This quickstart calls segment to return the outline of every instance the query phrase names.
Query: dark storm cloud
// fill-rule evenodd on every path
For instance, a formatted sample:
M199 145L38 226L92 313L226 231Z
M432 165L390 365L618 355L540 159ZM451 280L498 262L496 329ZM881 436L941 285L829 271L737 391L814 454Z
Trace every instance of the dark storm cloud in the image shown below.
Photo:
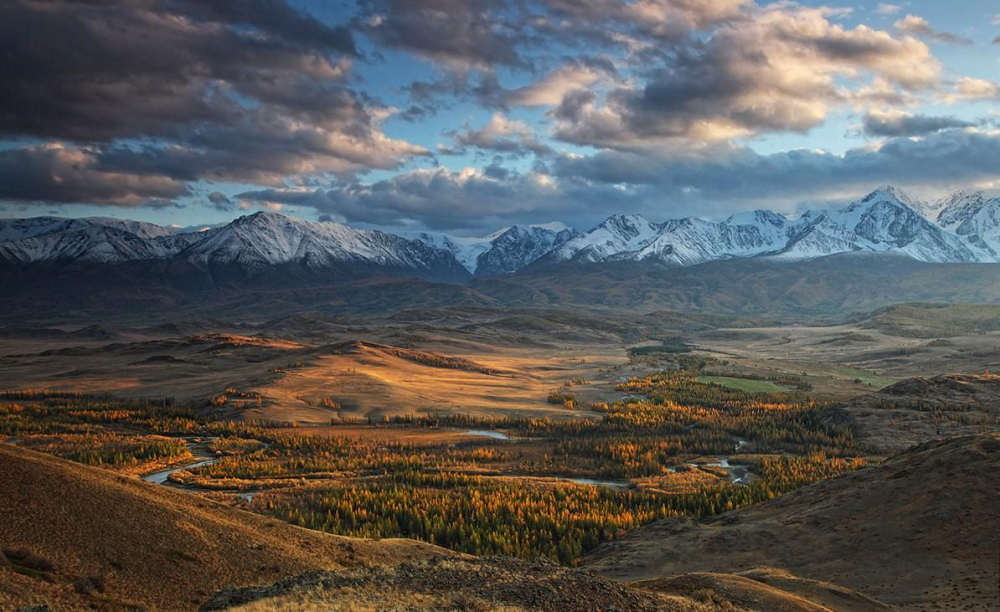
M43 173L35 174L36 194L54 190L62 201L139 202L150 184L203 179L274 182L299 174L349 174L374 168L393 168L410 156L426 154L422 148L386 137L379 126L387 110L346 86L345 78L356 50L348 29L326 25L278 0L215 2L179 0L138 0L115 2L17 0L0 4L0 70L4 75L4 91L0 98L0 136L74 142L88 163L71 184L79 189L74 197L68 185L54 185ZM98 193L107 176L120 176L121 190L135 189L131 196L95 199L85 183L95 179ZM13 188L0 183L0 198L19 198ZM34 159L38 152L26 151L18 160ZM67 144L60 156L69 156L73 146Z
M293 43L323 50L328 50L353 55L357 53L352 34L348 28L342 26L332 27L289 6L285 0L227 0L223 2L205 2L201 0L174 0L174 5L197 18L234 25L249 25Z
M154 203L162 205L167 201L190 193L186 183L157 174L137 175L103 168L93 151L52 145L40 145L0 151L0 200L35 202L53 202L66 203L89 202L112 205L133 206Z
M249 207L310 207L329 217L366 223L456 229L559 219L585 225L615 210L636 210L663 217L676 207L767 205L864 189L874 183L931 184L996 180L997 136L965 120L901 112L927 102L990 102L1000 97L995 81L954 75L942 82L940 65L923 40L963 42L909 15L888 32L842 20L843 11L788 2L758 3L736 0L358 0L356 14L342 17L346 26L319 21L283 0L12 0L0 3L0 139L0 201L90 203L124 206L170 205L180 198L226 213ZM887 141L839 155L807 150L761 155L737 145L763 135L807 132L851 107L863 115L863 132ZM367 185L359 178L372 169L397 170L418 157L438 162L424 147L388 136L381 126L421 135L421 129L385 122L392 115L416 123L452 110L462 117L432 131L449 139L439 152L469 155L478 168L418 168ZM428 61L431 76L403 74L390 48ZM201 182L253 183L254 189L230 198ZM373 96L383 91L404 101L402 111L385 106ZM552 149L554 140L583 146L571 155L560 156ZM369 62L361 70L386 72L353 79L354 64Z
M865 115L862 121L863 130L867 135L883 137L913 136L922 135L948 129L974 127L974 123L953 117L945 116L912 115L900 112L892 113L881 112L877 113L873 112Z
M108 140L117 137L173 135L199 122L227 122L240 116L240 106L225 93L234 90L255 99L264 90L280 98L281 90L270 86L276 78L284 86L296 76L328 80L342 70L338 64L341 52L354 52L350 35L299 14L280 2L197 3L176 1L88 2L14 0L0 4L0 35L5 53L0 54L0 70L4 75L4 95L0 97L0 133L15 136L36 136L88 141ZM294 25L303 26L304 37L295 36Z

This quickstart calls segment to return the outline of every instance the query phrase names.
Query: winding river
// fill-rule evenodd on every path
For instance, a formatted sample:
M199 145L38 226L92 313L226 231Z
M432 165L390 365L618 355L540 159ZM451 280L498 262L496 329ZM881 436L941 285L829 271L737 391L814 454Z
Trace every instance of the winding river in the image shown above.
M209 449L210 443L218 438L183 437L194 459L190 462L148 474L141 477L142 481L192 491L197 491L202 489L178 483L168 480L172 474L185 470L215 464L219 460Z

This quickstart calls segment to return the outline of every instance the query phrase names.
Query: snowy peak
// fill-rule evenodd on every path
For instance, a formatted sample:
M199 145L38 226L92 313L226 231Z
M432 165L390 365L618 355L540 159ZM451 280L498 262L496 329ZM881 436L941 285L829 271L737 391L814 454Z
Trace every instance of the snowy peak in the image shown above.
M721 222L713 222L693 217L667 222L655 240L629 258L675 265L692 265L714 260L754 256L779 250L787 243L789 222L785 217L769 211L757 210L737 214Z
M919 212L920 204L895 187L885 187L874 191L857 201L837 211L811 213L809 219L779 256L783 258L808 258L848 251L868 251L894 253L929 262L967 262L982 261L961 240L932 223Z
M474 272L481 276L489 276L513 273L530 264L562 244L576 236L576 232L560 224L547 224L543 226L516 225L509 228L491 241L490 248L478 255Z
M114 228L145 239L169 236L175 234L172 229L144 222L106 217L74 218L65 218L49 216L19 219L0 219L0 242L4 242L42 236L59 232L98 228Z
M503 228L484 237L458 237L445 234L426 232L410 233L408 237L452 253L469 272L480 276L506 274L514 272L526 266L576 235L575 231L561 223L554 222L537 225L519 225Z
M637 214L617 214L610 217L593 229L566 242L555 250L546 258L553 262L570 261L589 262L606 261L620 254L641 249L656 238L663 226L652 222Z
M984 260L1000 261L1000 197L991 198L980 192L959 191L944 199L941 204L941 209L937 219L938 225L956 235L961 239Z
M274 213L259 212L236 220L226 226L203 232L204 237L179 254L183 258L211 264L237 264L250 269L292 263L314 270L339 267L383 268L413 272L420 276L435 276L439 274L449 278L461 278L466 274L450 253L418 241L375 230L358 230L335 222L311 222Z
M189 243L185 235L173 235L169 231L159 232L151 228L160 227L133 222L98 223L88 219L76 220L62 220L57 224L45 222L5 227L5 235L19 234L25 237L0 242L0 260L19 263L85 261L110 263L148 259L157 259L172 256Z
M953 231L963 222L976 214L983 208L988 206L990 200L982 191L972 191L960 190L941 200L938 204L939 212L935 220L940 226Z
M431 247L449 252L469 273L475 273L479 255L490 248L492 241L502 234L505 229L486 237L458 237L442 233L430 232L412 232L405 235L412 240L419 241Z
M780 259L806 259L853 251L868 251L898 254L929 262L961 262L998 261L993 252L1000 250L1000 245L982 241L980 236L997 236L996 211L975 198L964 198L965 208L960 216L964 219L978 214L978 222L965 226L971 238L965 239L932 223L919 212L924 205L895 187L887 186L875 190L850 205L831 211L810 211L793 221L770 210L754 210L737 213L718 223L694 217L670 220L661 224L652 223L637 215L614 215L590 231L566 243L544 258L545 262L645 261L675 266L686 266L715 260L752 257L772 257Z
M933 231L933 225L917 212L912 200L902 192L892 187L887 187L872 192L860 200L830 215L831 219L845 227L873 245L883 244L902 247L914 240L920 232Z
M879 204L887 204L895 206L902 206L913 211L917 211L920 207L920 203L901 190L893 186L884 186L874 190L858 201L846 207L842 210L850 210L858 208L864 208Z
M782 215L768 210L760 209L755 210L746 211L735 214L726 219L725 223L731 226L747 226L784 228L788 224L788 219Z

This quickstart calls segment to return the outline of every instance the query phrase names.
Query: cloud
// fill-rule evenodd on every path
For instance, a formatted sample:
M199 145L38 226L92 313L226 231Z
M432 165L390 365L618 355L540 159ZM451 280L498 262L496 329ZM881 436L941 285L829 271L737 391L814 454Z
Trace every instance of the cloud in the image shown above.
M231 200L228 196L218 191L213 191L208 194L207 199L209 207L222 212L230 212L236 209L236 203Z
M490 69L496 66L527 68L530 63L519 48L529 40L519 28L511 27L511 21L503 16L510 10L505 3L498 0L424 0L420 2L409 0L364 0L360 3L362 11L362 30L371 38L386 47L403 49L456 70L465 71L473 68Z
M969 77L962 77L956 83L954 93L948 95L945 99L949 102L953 102L961 100L975 101L984 100L1000 100L1000 86L995 82L989 80Z
M717 27L705 42L694 41L680 50L642 86L622 87L610 92L602 102L595 94L569 93L553 113L557 121L556 136L566 141L605 147L624 148L681 140L698 143L720 142L767 132L804 132L824 122L831 105L851 102L854 92L844 82L864 85L863 76L872 75L875 81L906 92L927 89L935 85L941 68L924 43L910 37L898 38L862 25L851 29L829 22L827 10L780 5L759 9L750 19Z
M85 202L116 206L162 205L189 192L186 182L159 175L122 171L103 167L94 151L65 146L55 143L44 144L0 151L0 200L30 202L54 202L71 204Z
M87 141L104 141L119 137L148 136L175 136L192 125L207 121L225 123L240 115L243 108L229 93L237 93L253 98L274 96L264 101L281 106L282 89L268 86L275 78L285 87L297 80L333 81L344 75L343 52L354 52L349 32L326 27L279 2L253 3L207 3L161 0L122 2L112 7L101 3L27 0L0 4L0 35L6 52L0 55L0 68L5 76L5 93L0 99L0 133L15 136L51 137ZM323 97L322 91L314 87L312 103L315 109ZM291 24L303 26L305 34L300 40ZM225 16L239 21L222 21Z
M533 129L522 121L512 120L500 113L494 113L488 123L479 129L468 128L453 135L453 147L445 147L438 150L445 154L464 154L467 148L474 148L518 156L522 156L532 153L539 155L547 155L552 153L552 149L538 139Z
M970 39L947 32L934 29L930 25L924 18L915 15L909 14L903 18L895 22L894 27L902 33L936 41L954 44L971 45L972 41Z
M693 31L705 30L717 24L738 18L744 10L754 5L751 0L636 0L632 2L622 2L618 0L545 0L543 4L547 12L535 16L529 21L535 29L558 38L569 46L581 41L598 42L606 45L645 50L651 45L674 42L686 39Z
M593 86L602 81L608 81L617 77L617 71L611 62L586 62L573 59L546 74L543 78L529 85L511 91L506 97L510 104L521 106L557 106L568 93Z
M327 25L293 8L283 1L206 3L189 0L128 0L116 3L25 0L0 4L0 39L4 40L0 63L6 85L0 100L0 136L63 142L62 159L73 153L100 167L100 172L82 171L75 176L76 196L65 186L57 190L59 201L90 201L108 176L123 176L121 190L132 191L129 197L114 196L111 200L132 202L144 196L149 184L205 179L275 183L301 174L328 173L346 175L375 168L392 169L413 156L427 155L426 149L384 135L380 123L394 111L349 88L346 79L357 51L348 28ZM0 197L14 197L14 189L0 184ZM38 157L37 150L25 149L22 159ZM43 176L37 175L39 193L47 189ZM96 180L93 190L83 183Z
M881 137L917 136L949 129L973 127L974 123L953 117L942 116L915 115L899 111L872 111L864 116L862 122L863 130L867 135Z
M719 213L737 207L746 209L761 206L791 210L801 201L852 198L876 185L888 183L915 188L947 188L997 180L996 160L1000 154L1000 134L966 129L935 132L918 139L903 137L849 150L840 155L818 150L796 150L764 155L743 147L733 147L693 160L661 160L647 154L619 151L605 151L592 156L561 156L552 166L552 176L628 187L635 190L637 200L655 197L642 209L650 212L686 203L688 212Z
M996 159L1000 158L1000 135L967 129L933 132L920 139L901 137L836 154L815 150L798 150L762 155L744 147L726 145L704 155L682 159L657 157L644 152L606 150L589 156L563 154L527 173L491 165L485 170L418 169L369 184L353 182L322 190L265 190L237 195L246 202L286 204L313 207L320 213L342 221L404 228L457 229L495 229L498 225L559 220L580 228L591 227L613 212L640 212L656 219L688 215L725 215L736 209L765 207L794 211L802 201L847 200L887 182L910 188L949 188L996 180Z
M574 210L573 203L565 198L564 192L557 189L546 174L537 172L521 173L513 171L489 172L468 168L457 171L442 168L413 170L372 184L352 183L328 190L265 190L240 194L238 198L246 201L288 204L313 207L322 214L347 222L365 223L397 227L421 227L435 229L495 229L496 225L513 219L543 221L558 217L571 217Z
M881 15L891 15L896 14L902 11L904 8L900 5L888 3L879 3L876 7L875 12Z

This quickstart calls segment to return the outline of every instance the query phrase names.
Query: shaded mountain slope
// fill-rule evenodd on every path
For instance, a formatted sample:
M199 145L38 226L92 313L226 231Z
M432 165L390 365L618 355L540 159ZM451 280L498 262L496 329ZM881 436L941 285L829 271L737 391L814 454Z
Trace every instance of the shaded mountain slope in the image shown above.
M528 269L513 275L476 279L465 285L388 275L366 276L363 268L344 269L345 276L325 276L330 268L319 271L292 263L270 266L248 273L246 269L197 265L187 261L0 267L0 298L6 307L0 311L0 322L97 320L124 315L139 319L168 310L183 318L253 319L262 311L273 317L311 310L341 315L363 314L421 307L475 306L556 307L571 306L643 313L660 310L748 316L838 316L871 310L902 302L923 302L1000 304L1000 264L929 264L901 256L853 253L802 261L781 262L770 259L735 259L673 269L642 262L563 264Z
M541 305L571 304L635 310L665 309L749 315L765 314L825 315L871 310L903 301L987 303L1000 303L1000 267L993 264L928 264L902 256L850 253L803 261L779 262L767 259L746 259L711 262L683 268L667 268L631 262L604 264L568 264L528 269L511 277L476 279L469 287L509 305Z
M1000 463L1000 433L951 439L919 445L895 456L880 465L810 485L766 503L724 514L701 523L685 519L671 519L648 526L602 547L584 559L584 567L615 579L630 580L664 577L685 571L736 572L762 566L782 568L809 579L829 581L856 590L904 610L951 609L959 601L963 610L995 610L1000 603L1000 566L996 557L1000 539L1000 515L995 507Z

